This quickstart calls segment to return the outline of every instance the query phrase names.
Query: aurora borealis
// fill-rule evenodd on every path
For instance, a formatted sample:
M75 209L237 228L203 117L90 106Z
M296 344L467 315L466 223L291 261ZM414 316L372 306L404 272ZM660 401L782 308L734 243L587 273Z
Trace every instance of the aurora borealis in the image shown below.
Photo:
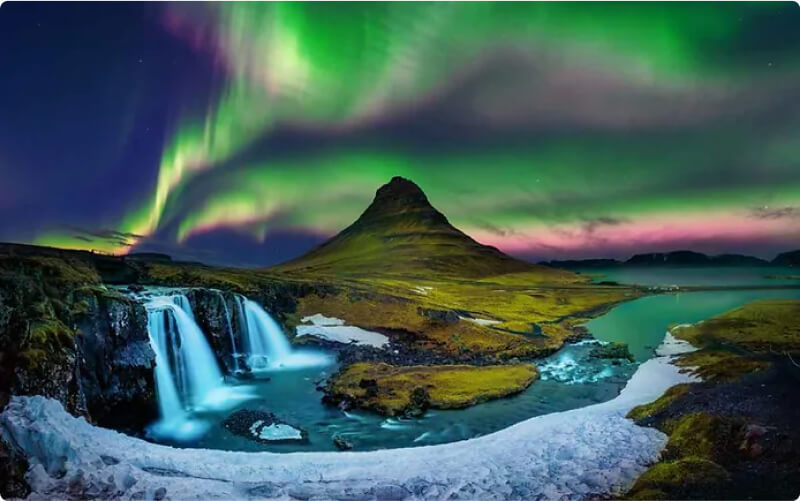
M376 189L396 174L415 180L452 223L478 240L528 259L625 256L638 252L686 248L707 252L744 252L766 257L797 246L799 235L799 99L798 6L793 3L377 3L39 4L6 2L0 10L0 61L4 76L0 91L0 240L115 252L150 250L217 263L265 265L296 256L351 223L369 203Z

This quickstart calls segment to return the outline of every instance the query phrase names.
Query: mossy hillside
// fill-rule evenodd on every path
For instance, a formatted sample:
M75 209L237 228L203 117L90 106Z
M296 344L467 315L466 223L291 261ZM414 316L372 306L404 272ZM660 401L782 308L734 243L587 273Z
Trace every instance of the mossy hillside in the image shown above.
M756 354L785 353L799 355L799 300L783 299L771 299L754 301L708 320L688 326L680 326L673 329L673 335L698 347L721 345L735 346Z
M0 377L0 407L13 394L41 394L60 400L70 412L86 415L90 407L116 391L124 392L131 387L146 385L151 371L143 367L147 375L133 374L130 381L120 382L120 377L128 377L124 370L111 374L106 366L95 375L90 371L100 361L107 362L115 356L103 347L116 346L115 341L93 328L87 333L92 338L90 352L81 352L86 335L80 327L102 325L111 330L120 327L109 317L112 309L129 318L135 307L129 298L102 285L99 274L89 261L71 256L35 255L29 250L21 255L10 253L0 254ZM108 393L101 395L86 393L95 390ZM95 337L106 336L102 341L96 342ZM140 334L146 339L146 332Z
M693 457L688 457L677 460L661 462L650 468L638 478L627 497L631 499L720 499L720 485L730 480L728 472L719 465L706 459Z
M737 446L742 443L744 435L742 420L717 416L706 413L692 413L678 419L669 421L665 425L663 431L669 432L669 439L661 461L650 468L638 478L626 497L633 499L719 499L732 478L725 467L736 460Z
M626 417L630 419L639 420L645 419L652 416L665 409L673 402L687 393L690 388L690 384L680 384L669 388L663 395L653 402L635 407L629 411Z
M535 287L525 282L528 278L503 275L499 281L489 278L478 281L427 281L377 278L350 282L339 286L340 293L324 295L311 294L299 300L297 314L289 318L290 326L297 325L302 317L317 314L344 319L347 324L383 332L404 331L405 338L421 349L429 349L455 356L467 353L497 356L501 358L544 355L556 351L573 332L576 326L622 301L636 296L638 292L628 289L577 284L564 287ZM420 314L421 310L452 312L450 318L459 318L456 322L437 321ZM493 325L483 325L475 320L492 320Z
M770 362L739 353L726 349L701 349L701 350L681 355L674 360L675 365L682 367L682 371L692 373L705 381L723 382L735 380L746 374L766 369L770 366Z
M673 335L692 341L703 349L676 357L674 363L694 372L703 379L703 383L676 385L654 402L632 409L627 417L653 423L669 436L662 461L653 466L637 480L627 496L633 499L696 499L730 497L735 494L750 497L756 494L784 497L794 489L786 480L798 476L797 423L765 440L777 418L774 407L782 405L773 399L773 394L787 391L787 382L777 365L790 365L788 357L794 344L786 333L791 329L797 333L799 301L795 300L770 300L753 302L690 327L673 328ZM748 405L740 406L735 400L747 394ZM778 484L764 478L781 479ZM757 481L766 485L752 487Z
M499 398L520 392L529 386L538 376L537 368L530 364L521 364L477 367L464 365L408 366L401 367L380 363L363 362L351 365L337 375L328 384L328 399L335 402L344 401L353 406L371 410L389 416L407 413L411 410L421 410L419 406L445 409L462 408L492 399Z

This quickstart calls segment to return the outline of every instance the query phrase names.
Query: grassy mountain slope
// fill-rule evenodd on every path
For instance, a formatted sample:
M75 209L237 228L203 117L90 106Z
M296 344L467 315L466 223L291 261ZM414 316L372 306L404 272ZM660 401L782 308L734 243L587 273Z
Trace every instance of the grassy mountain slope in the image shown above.
M540 280L559 281L571 281L572 274L517 260L492 247L480 244L450 224L445 216L431 205L423 192L414 182L396 176L390 182L379 188L373 201L358 220L331 239L303 256L279 266L275 270L291 273L356 277L382 275L418 276L477 277L524 272L541 275Z

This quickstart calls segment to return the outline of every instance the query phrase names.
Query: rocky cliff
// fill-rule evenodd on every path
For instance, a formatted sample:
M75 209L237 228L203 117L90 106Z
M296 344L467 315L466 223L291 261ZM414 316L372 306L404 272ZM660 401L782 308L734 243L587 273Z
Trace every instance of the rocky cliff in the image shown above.
M145 308L125 296L103 286L95 270L81 261L46 257L0 255L0 402L3 406L12 394L42 394L59 400L72 413L85 416L93 422L107 426L136 428L151 420L156 412L153 376L154 355L148 342Z

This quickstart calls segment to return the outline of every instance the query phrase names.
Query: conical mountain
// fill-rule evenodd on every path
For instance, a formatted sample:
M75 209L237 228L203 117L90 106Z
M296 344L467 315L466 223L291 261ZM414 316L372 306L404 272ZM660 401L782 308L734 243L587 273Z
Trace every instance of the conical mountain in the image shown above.
M391 181L378 189L372 203L354 223L326 242L304 255L277 268L282 271L342 275L386 275L423 276L440 275L473 277L542 269L542 267L515 259L492 247L480 244L450 224L446 217L431 205L423 191L413 182L401 177L394 177Z

